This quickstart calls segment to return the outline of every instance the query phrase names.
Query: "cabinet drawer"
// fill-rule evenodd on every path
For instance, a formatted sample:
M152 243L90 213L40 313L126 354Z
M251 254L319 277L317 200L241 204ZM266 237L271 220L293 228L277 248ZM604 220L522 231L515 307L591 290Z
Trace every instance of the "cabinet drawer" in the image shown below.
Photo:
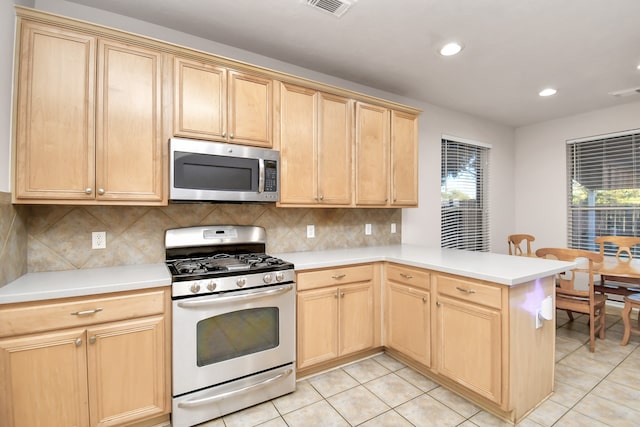
M297 274L297 286L298 290L303 290L312 289L329 286L333 286L373 280L373 264L339 267L334 268L303 272Z
M445 276L437 275L437 287L438 293L450 296L456 298L484 305L495 308L501 308L501 290L499 287L482 284L472 281L463 280Z
M421 269L395 264L386 264L386 279L395 282L428 290L430 289L430 274L426 271Z
M48 302L42 301L31 303L10 304L0 308L0 336L18 335L74 327L81 327L93 324L141 317L163 313L165 306L165 291L161 289L139 292L121 293L100 297L95 296L53 300Z

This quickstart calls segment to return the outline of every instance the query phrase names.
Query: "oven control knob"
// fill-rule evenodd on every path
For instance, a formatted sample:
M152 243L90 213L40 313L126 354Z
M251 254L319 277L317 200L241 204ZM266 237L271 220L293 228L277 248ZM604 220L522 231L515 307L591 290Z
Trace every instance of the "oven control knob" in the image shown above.
M284 273L280 272L276 273L276 279L279 283L280 282L284 280Z
M200 285L196 283L195 283L191 285L190 290L193 293L198 293L200 289Z
M265 274L263 278L263 281L268 284L269 283L271 283L273 279L273 276L270 274Z
M241 288L245 286L246 284L246 278L240 278L236 280L236 285Z
M217 285L214 281L210 281L207 285L207 289L210 291L214 291L216 289Z

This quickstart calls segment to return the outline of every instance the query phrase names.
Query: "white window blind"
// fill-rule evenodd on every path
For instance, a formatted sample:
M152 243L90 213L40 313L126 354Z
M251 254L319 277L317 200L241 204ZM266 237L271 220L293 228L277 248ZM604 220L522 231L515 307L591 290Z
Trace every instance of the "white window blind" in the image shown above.
M597 236L612 235L640 236L640 129L595 138L569 141L567 145L568 187L568 247L598 251L599 247L593 242ZM613 248L605 248L606 254L615 255Z
M458 139L454 140L444 135L441 144L441 247L478 251L488 251L490 246L488 196L489 184L489 145Z

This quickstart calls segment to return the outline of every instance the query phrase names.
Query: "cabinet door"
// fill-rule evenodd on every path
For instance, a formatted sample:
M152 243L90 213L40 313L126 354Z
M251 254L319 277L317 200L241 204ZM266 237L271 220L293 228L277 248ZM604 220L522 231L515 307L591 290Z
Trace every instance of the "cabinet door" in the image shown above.
M34 426L53 427L87 426L89 422L87 395L87 372L86 349L84 342L84 330L69 330L0 340L0 396L0 425L8 427Z
M387 345L396 350L429 367L431 366L430 298L430 293L418 289L393 283L388 283L386 288L387 322Z
M248 74L233 71L229 71L229 112L228 116L229 126L229 142L267 147L272 147L272 140L273 80Z
M499 404L501 403L501 316L498 310L475 304L468 303L441 295L439 295L437 303L437 323L438 372L461 384L471 390Z
M167 409L168 388L165 379L164 318L160 316L150 318L119 322L87 329L88 343L87 347L89 387L89 398L91 410L91 426L101 426L124 425L143 418L164 413Z
M297 296L297 311L298 315L297 330L297 365L299 369L336 358L338 354L338 289L333 287L316 290L299 292Z
M339 355L341 356L373 347L374 316L373 313L373 285L370 281L365 283L339 287Z
M391 198L391 206L418 206L418 165L417 116L410 114L392 111L391 116Z
M130 200L150 202L161 202L163 197L163 164L161 106L161 75L162 57L159 52L115 42L101 40L99 44L98 69L97 133L96 142L96 179L98 200Z
M226 81L226 69L209 64L180 58L176 58L174 64L174 135L179 136L218 140L226 138L227 104Z
M389 111L381 107L357 102L356 107L356 205L373 205L384 206L388 203L389 185L388 162L389 144Z
M321 203L336 205L347 205L351 203L352 197L352 114L352 101L346 98L320 93L319 98L318 159L317 167L318 179L318 197Z
M23 21L20 44L17 97L15 191L15 199L58 199L81 200L94 198L95 94L95 70L96 38L87 35Z
M280 140L281 181L280 204L312 204L317 202L317 176L316 172L317 164L317 92L306 88L281 83L280 97L281 101L280 114L280 127L281 131Z

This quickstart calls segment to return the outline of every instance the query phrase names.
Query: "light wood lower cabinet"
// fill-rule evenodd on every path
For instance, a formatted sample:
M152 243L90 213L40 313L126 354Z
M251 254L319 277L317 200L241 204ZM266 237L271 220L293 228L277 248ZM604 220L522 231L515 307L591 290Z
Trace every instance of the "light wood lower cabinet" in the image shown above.
M3 328L3 335L12 330L11 335L0 339L0 393L4 396L0 401L0 425L9 427L28 426L123 426L168 413L170 409L169 341L169 314L164 312L169 303L168 290L154 290L122 294L115 294L102 298L78 298L47 303L15 304L0 307L0 321L9 326ZM69 322L76 323L78 327L56 330L59 326L69 327ZM75 315L70 313L95 310L101 308L93 313ZM125 320L100 322L119 318Z
M373 264L361 266L321 270L299 273L297 277L298 292L297 299L297 365L298 369L306 368L344 356L375 347L376 339L374 335L376 331L375 320L379 318L374 311L376 286Z
M431 367L431 304L429 275L426 271L389 263L386 267L385 305L386 313L385 345L408 356L427 367Z

